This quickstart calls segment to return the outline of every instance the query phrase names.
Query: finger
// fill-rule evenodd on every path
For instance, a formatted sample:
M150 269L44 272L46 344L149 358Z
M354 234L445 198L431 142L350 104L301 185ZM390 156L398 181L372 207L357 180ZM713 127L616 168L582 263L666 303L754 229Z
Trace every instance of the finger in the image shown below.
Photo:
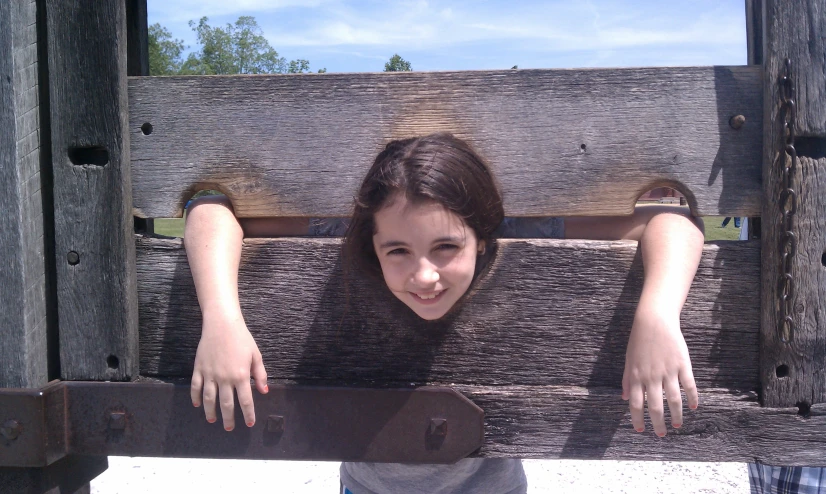
M208 379L204 382L203 389L203 406L206 419L209 423L213 423L217 420L215 404L216 405L217 387L214 381Z
M698 393L692 370L691 370L690 366L687 368L682 370L679 375L679 379L685 392L689 409L696 409L699 404L699 400Z
M665 419L664 421L663 397L662 384L655 381L646 387L648 413L655 433L662 438L666 433Z
M245 383L241 383L236 387L236 391L240 407L241 408L245 423L248 427L252 427L255 423L255 411L252 390L248 379Z
M642 432L645 430L644 415L644 391L641 385L637 384L631 386L629 398L629 407L631 415L632 424L637 432Z
M253 357L251 372L257 389L259 393L264 394L268 393L267 374L260 352L256 351Z
M198 372L194 372L191 381L191 389L190 387L191 400L194 407L199 407L201 403L203 387L203 376Z
M680 428L683 422L682 407L682 401L678 379L673 378L666 382L667 383L664 390L671 416L672 426L675 428Z
M231 431L235 428L234 413L234 390L232 385L228 384L221 386L219 390L220 394L220 407L225 430Z

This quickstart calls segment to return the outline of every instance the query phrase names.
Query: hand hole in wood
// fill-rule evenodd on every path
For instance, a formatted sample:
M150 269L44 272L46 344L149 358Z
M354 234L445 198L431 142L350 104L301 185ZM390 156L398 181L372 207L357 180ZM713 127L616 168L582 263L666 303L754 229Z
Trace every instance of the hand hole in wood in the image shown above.
M788 376L789 374L789 367L785 364L778 366L776 369L776 376L779 378L783 378Z
M68 151L69 158L72 164L78 166L91 165L104 167L109 161L109 154L107 149L102 146L87 146L85 147L70 147Z
M110 369L118 369L119 365L119 361L118 357L114 355L111 355L107 357L107 364Z
M141 125L141 130L144 135L150 135L153 131L153 126L148 122L145 123Z

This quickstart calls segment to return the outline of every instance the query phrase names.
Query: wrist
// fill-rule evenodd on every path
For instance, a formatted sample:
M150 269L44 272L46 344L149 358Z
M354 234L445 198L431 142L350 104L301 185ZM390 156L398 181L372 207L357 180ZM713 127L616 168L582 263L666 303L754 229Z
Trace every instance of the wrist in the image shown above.
M213 328L217 328L223 331L241 327L245 328L245 322L239 305L227 304L206 304L202 306L203 328L203 332L209 332Z

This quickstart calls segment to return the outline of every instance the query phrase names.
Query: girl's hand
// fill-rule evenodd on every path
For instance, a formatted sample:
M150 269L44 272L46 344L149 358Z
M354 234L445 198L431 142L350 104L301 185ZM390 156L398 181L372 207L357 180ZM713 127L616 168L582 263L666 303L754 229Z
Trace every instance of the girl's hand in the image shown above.
M199 407L203 396L204 411L207 421L211 423L217 421L215 405L218 399L226 431L234 430L234 392L237 394L246 425L251 428L255 422L255 412L250 382L250 375L254 378L257 391L263 394L268 393L267 376L260 352L240 313L232 316L221 315L217 317L204 315L202 336L197 350L191 384L191 398L194 406Z
M638 432L644 432L644 405L647 396L648 411L656 434L661 437L666 436L663 402L663 391L671 413L673 427L678 428L683 424L680 382L684 387L689 408L696 409L698 405L698 396L687 347L680 329L678 314L666 316L662 316L651 311L637 310L626 353L626 362L623 379L623 399L629 401L631 416L633 425Z

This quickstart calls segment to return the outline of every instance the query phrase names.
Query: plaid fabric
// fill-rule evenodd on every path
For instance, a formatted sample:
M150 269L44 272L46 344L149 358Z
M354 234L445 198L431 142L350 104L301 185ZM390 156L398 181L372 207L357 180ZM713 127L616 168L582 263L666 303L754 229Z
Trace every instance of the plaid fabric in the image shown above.
M751 494L826 494L826 467L795 467L773 466L756 463L749 463L748 467Z

